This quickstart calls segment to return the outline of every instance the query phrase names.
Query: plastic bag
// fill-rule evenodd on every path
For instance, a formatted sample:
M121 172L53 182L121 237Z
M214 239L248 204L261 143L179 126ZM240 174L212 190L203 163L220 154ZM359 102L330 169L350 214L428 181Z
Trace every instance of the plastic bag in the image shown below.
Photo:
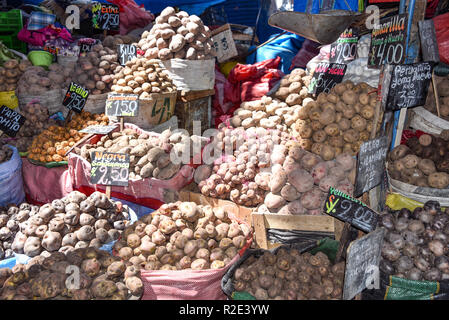
M13 153L10 160L7 161L0 164L0 206L5 206L12 203L18 205L24 201L25 197L22 174L22 161L19 154L18 150L13 146L9 146L13 151Z
M124 35L135 29L144 27L154 20L154 15L144 10L142 6L138 6L135 1L131 0L106 0L111 3L119 6L120 12L120 34Z
M53 26L48 26L38 30L29 30L25 27L21 29L17 35L17 38L20 40L35 46L44 46L45 42L52 39L61 38L67 41L73 41L70 33L67 29L63 28L57 28Z
M438 48L440 57L440 61L444 63L449 64L449 13L445 13L447 14L440 15L434 18L433 19L435 27L436 33L436 37L438 44Z

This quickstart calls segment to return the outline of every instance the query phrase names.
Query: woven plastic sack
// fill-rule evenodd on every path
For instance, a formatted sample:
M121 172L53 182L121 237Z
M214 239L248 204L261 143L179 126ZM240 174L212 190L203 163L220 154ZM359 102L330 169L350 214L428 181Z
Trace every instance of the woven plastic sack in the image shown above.
M271 250L255 249L248 249L240 259L233 265L229 269L223 277L221 283L222 290L227 295L229 299L240 300L251 300L252 295L246 292L235 292L232 280L235 272L250 256L261 257L267 250L275 254L280 248L284 248L288 250L293 249L297 250L301 253L310 251L311 254L315 254L320 251L326 254L332 263L334 261L339 246L339 242L330 238L326 238L318 241L301 242L287 245L280 246Z
M9 161L4 162L0 164L0 206L5 206L12 203L18 205L24 201L25 197L22 174L22 161L19 154L18 150L12 146L7 146L13 150L13 153Z
M31 101L35 101L39 102L43 106L47 107L50 115L59 112L65 113L67 109L62 104L63 98L66 90L62 93L61 89L55 89L53 90L47 90L44 94L36 96L37 95L20 94L18 95L19 103L19 108L24 106L31 102Z

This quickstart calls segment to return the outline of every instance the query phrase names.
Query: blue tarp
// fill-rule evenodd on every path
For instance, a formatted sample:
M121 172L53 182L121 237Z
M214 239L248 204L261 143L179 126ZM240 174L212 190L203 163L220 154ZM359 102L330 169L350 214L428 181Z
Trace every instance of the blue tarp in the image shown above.
M147 10L149 10L153 13L159 13L168 6L177 7L187 12L191 15L194 14L198 16L202 14L205 9L211 6L221 3L225 2L225 0L210 0L206 1L202 0L135 0L139 5L143 4Z

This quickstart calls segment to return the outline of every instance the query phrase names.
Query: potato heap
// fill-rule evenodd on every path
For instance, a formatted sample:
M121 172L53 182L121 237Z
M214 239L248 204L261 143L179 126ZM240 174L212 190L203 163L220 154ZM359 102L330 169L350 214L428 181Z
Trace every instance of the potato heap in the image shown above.
M239 292L244 291L248 292L258 300L307 300L311 299L326 300L330 300L341 299L343 287L343 283L345 268L344 262L332 265L328 257L323 252L319 252L314 255L308 252L301 254L298 250L292 249L287 249L282 247L273 253L266 251L263 254L250 256L240 267L235 270L233 277L234 289Z
M102 45L109 48L114 50L114 54L117 50L117 48L119 44L134 44L138 42L139 38L135 36L131 35L122 35L118 34L116 35L110 35L106 36L102 42Z
M290 147L290 151L283 145L279 145L274 148L271 158L272 166L270 172L261 172L256 175L255 181L261 185L269 192L265 197L263 205L259 206L258 213L274 213L294 215L320 215L330 187L335 188L349 195L352 195L356 171L356 161L350 154L342 154L338 155L335 161L324 161L318 156L302 149L298 145Z
M179 202L164 204L157 211L143 217L124 231L121 238L114 246L120 258L124 260L128 266L133 266L139 270L175 270L190 269L197 270L222 268L230 262L244 246L251 231L247 225L239 223L230 219L224 208L199 205L192 202Z
M372 129L377 95L368 93L376 90L365 83L361 83L356 85L349 81L345 81L336 85L328 94L323 92L318 95L317 101L308 101L301 110L299 116L299 120L292 126L295 132L295 136L299 139L303 148L316 154L321 156L324 160L331 160L343 152L347 152L356 155L362 143L368 140ZM379 130L382 116L376 126Z
M298 68L293 70L291 74L287 75L281 80L279 89L275 94L275 99L270 97L264 96L259 100L242 102L239 108L234 111L234 115L230 120L230 124L234 127L241 127L246 128L259 126L268 129L276 129L284 131L288 131L292 125L299 119L300 109L302 108L302 104L312 100L309 96L307 88L310 81L310 76L306 76L306 72L302 69Z
M75 114L66 127L56 126L50 126L33 139L33 141L28 149L28 158L32 160L41 162L43 163L55 161L57 162L67 160L68 158L65 154L72 146L82 138L85 134L78 131L91 125L108 125L108 117L103 114L92 114L83 110L80 114Z
M427 201L423 207L418 207L412 212L405 208L395 212L385 214L381 216L381 224L386 230L382 250L382 259L379 266L381 271L389 275L393 275L402 278L414 280L420 280L437 281L449 279L449 257L447 247L449 240L449 213L448 209L444 212L437 201Z
M18 95L41 95L45 94L50 90L61 89L67 88L72 80L73 74L73 69L69 66L64 67L56 63L52 63L46 71L43 67L37 66L28 67L22 75L19 80L16 91Z
M89 161L91 161L91 153L96 151L120 153L125 153L130 155L129 179L154 178L164 180L170 179L179 172L182 164L175 164L170 159L170 151L173 145L170 141L171 133L169 129L158 135L151 136L147 133L139 133L132 129L125 129L121 132L114 132L103 136L95 145L89 144L84 144L81 148L75 147L74 152Z
M222 127L220 132L214 137L214 141L210 146L206 146L203 153L203 159L210 149L215 148L220 151L219 157L214 163L212 170L203 167L195 173L195 181L199 181L198 186L203 195L223 199L228 199L240 205L249 206L257 206L263 202L266 191L266 187L262 182L255 180L256 175L264 168L270 167L270 155L273 151L276 144L284 145L289 141L290 137L287 133L275 129L270 131L260 127L251 127L247 129L239 128L234 129Z
M183 11L176 13L173 7L166 7L156 19L154 25L150 31L144 31L138 45L145 53L145 57L149 59L155 59L168 60L174 58L193 60L202 60L213 59L215 56L215 51L211 37L211 33L208 27L204 25L202 21L198 16L194 15L189 16L187 12Z
M160 62L159 60L153 59L149 60L145 58L135 58L135 59L128 61L124 67L120 66L115 69L115 73L113 77L113 84L111 88L115 93L134 94L139 95L139 99L148 99L156 96L161 93L175 92L177 90L175 85L172 82L164 66Z
M118 238L129 222L129 215L127 211L127 207L123 207L121 203L109 200L104 193L94 192L88 197L81 192L73 191L65 197L44 205L37 210L33 207L24 205L19 208L15 207L14 211L10 219L13 219L19 228L11 247L14 252L24 254L31 257L47 254L54 251L67 252L76 248L99 247Z
M388 171L392 179L399 180L406 183L419 186L443 189L449 188L449 131L445 131L440 137L433 136L428 134L421 135L419 138L415 137L410 138L405 145L400 145L394 148L390 153L388 159Z
M4 162L6 162L10 160L12 156L13 152L13 150L9 147L8 147L7 143L3 142L0 142L0 164Z
M449 77L435 77L437 85L438 95L439 93L440 112L441 118L445 119L445 120L449 121ZM429 111L437 115L438 115L436 107L435 96L433 89L432 83L430 83L426 103L424 107Z
M7 268L0 269L0 300L139 300L143 293L143 284L139 274L126 269L124 263L107 252L93 248L81 248L66 253L56 252L51 254L47 257L39 256L31 259L26 265L20 264L14 266L12 270ZM79 276L79 284L76 283L75 274Z
M21 152L26 152L32 142L33 138L49 127L49 126L56 125L56 121L52 119L49 119L49 114L48 109L44 106L37 102L31 102L26 105L20 108L20 114L24 116L26 119L25 123L22 126L16 136L17 139L13 140L9 140L8 143L15 146Z
M23 73L27 68L33 66L29 60L21 60L20 63L16 59L12 59L5 62L0 68L0 91L12 91L16 90L18 81Z
M72 80L89 90L91 94L95 95L105 93L111 91L113 76L119 65L117 51L107 47L105 47L101 44L92 45L92 50L85 56L79 58L74 70L75 78Z

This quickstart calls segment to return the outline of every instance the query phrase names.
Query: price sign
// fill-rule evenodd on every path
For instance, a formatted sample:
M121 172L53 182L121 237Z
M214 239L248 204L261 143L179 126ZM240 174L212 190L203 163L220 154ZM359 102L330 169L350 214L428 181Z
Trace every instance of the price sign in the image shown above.
M343 293L343 299L348 300L352 299L366 288L371 289L379 289L380 279L379 265L381 257L381 252L385 230L380 228L375 231L368 234L352 242L349 246L347 252Z
M67 91L63 101L63 105L67 107L70 110L72 110L80 114L85 105L87 98L89 94L89 91L83 87L73 82L71 82L68 91Z
M432 77L433 66L432 63L426 62L420 63L402 65L396 65L392 67L391 76L388 88L389 88L385 101L385 110L398 110L402 108L407 108L424 105L427 97L428 88Z
M103 134L101 135L107 134L117 128L117 126L115 125L91 125L79 131L79 132L83 133L94 134Z
M95 151L91 153L91 183L96 184L109 186L113 185L118 186L128 186L129 168L129 164L130 160L128 154L103 152L99 151Z
M338 190L331 187L329 190L328 196L325 202L324 208L324 212L338 219L349 223L355 227L365 232L370 232L376 229L378 218L377 213L372 210L360 201L349 196Z
M85 55L92 50L93 44L83 43L81 44L79 44L80 49L79 54L79 56L83 56Z
M92 24L95 29L110 30L119 30L120 21L119 18L119 7L115 5L111 4L101 3L95 2L92 6Z
M118 55L120 60L120 64L123 66L129 61L133 60L132 59L137 57L137 53L136 46L134 45L120 44L118 47Z
M363 143L360 148L357 160L356 183L355 181L354 195L357 197L361 196L364 192L368 191L380 184L383 176L385 161L388 149L388 141L387 137L380 137Z
M356 56L357 52L358 35L358 31L352 28L350 28L344 31L340 36L338 40L331 45L330 53L330 57L329 61L332 63L347 63L354 60Z
M20 114L14 111L6 106L2 105L0 108L0 133L2 132L6 133L9 137L15 137L19 130L26 120L26 118Z
M106 102L105 114L108 116L137 116L139 109L138 99L138 95L130 94L119 94L109 93Z
M405 58L405 46L407 22L408 19L406 13L386 18L380 20L380 24L379 28L374 28L372 32L370 48L368 58L368 68L377 68L384 64L400 64L404 62Z
M423 61L439 62L440 58L439 57L439 53L438 44L436 38L436 33L434 24L433 20L429 19L430 20L424 20L418 21L419 30L421 46L422 53L423 57Z
M219 63L223 62L238 55L238 53L233 37L232 32L228 24L214 31L212 39L214 48L215 48L216 52L217 59Z
M342 81L346 71L347 66L344 64L332 63L328 63L322 62L317 65L315 70L309 86L309 93L315 94L317 95L322 92L329 93L332 88L338 83Z

